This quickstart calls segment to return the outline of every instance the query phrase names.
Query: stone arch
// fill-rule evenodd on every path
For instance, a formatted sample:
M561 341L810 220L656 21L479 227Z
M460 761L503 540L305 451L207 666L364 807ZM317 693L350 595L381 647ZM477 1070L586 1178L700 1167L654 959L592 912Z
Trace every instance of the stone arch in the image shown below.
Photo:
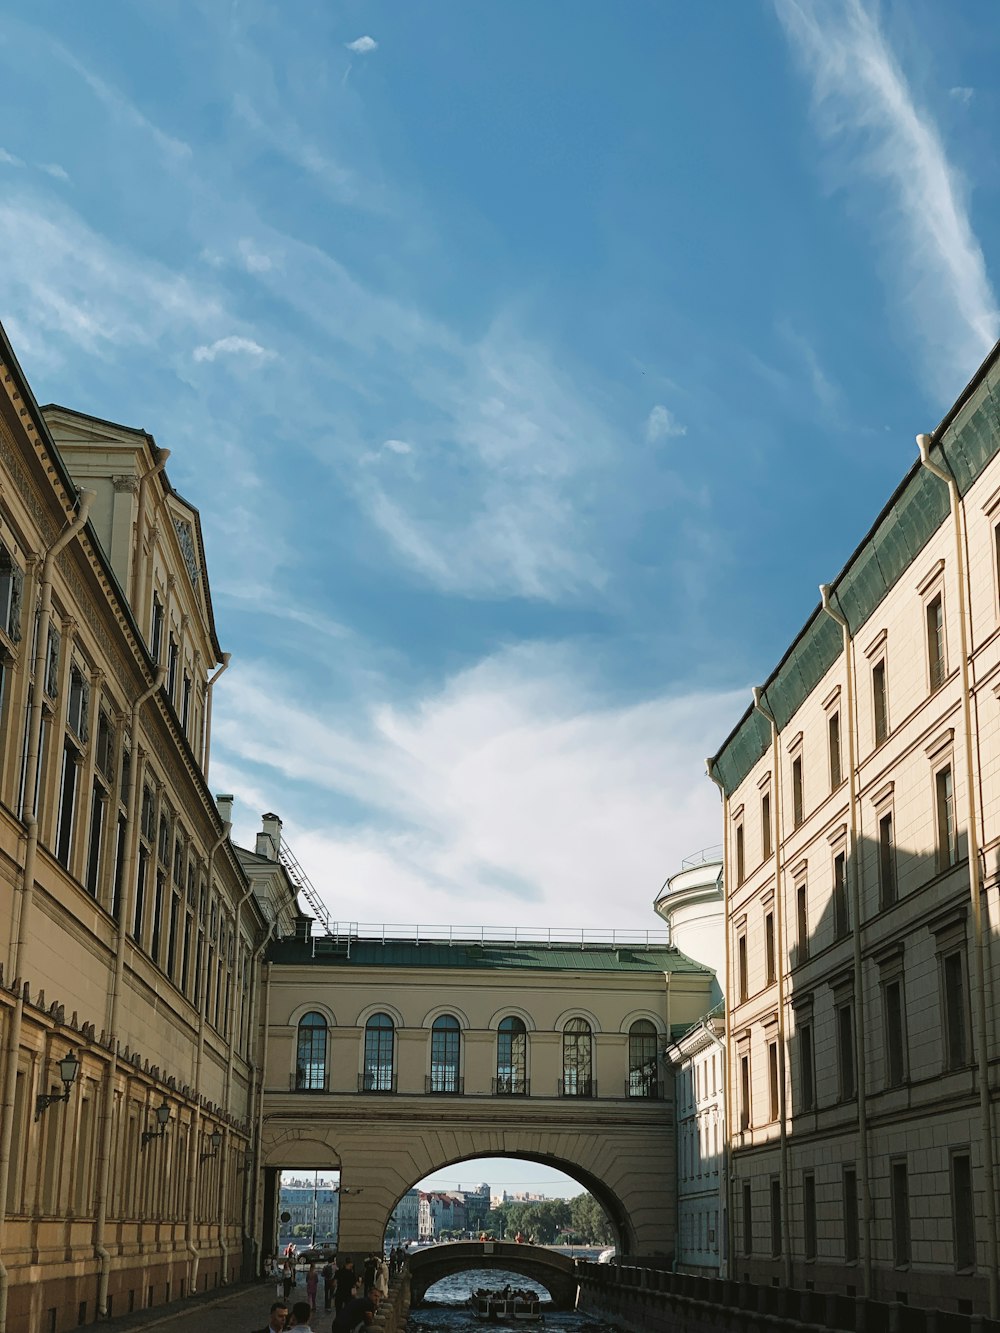
M500 1023L505 1017L519 1017L524 1023L528 1033L532 1033L537 1030L535 1022L529 1012L515 1005L508 1005L495 1011L489 1021L488 1026L493 1032L497 1031Z
M326 1004L321 1001L310 1001L298 1005L290 1012L285 1025L297 1028L302 1018L310 1012L318 1012L326 1019L328 1026L332 1028L337 1026L337 1021L333 1010Z
M453 1016L458 1022L462 1033L466 1032L472 1027L466 1014L457 1006L453 1004L440 1004L429 1010L422 1020L420 1026L425 1029L430 1029L436 1019L448 1015Z
M651 1010L644 1010L640 1009L632 1011L623 1018L619 1029L620 1033L627 1035L632 1025L641 1018L652 1022L659 1036L666 1037L667 1033L666 1026L662 1018Z
M355 1025L359 1029L363 1030L371 1017L379 1013L384 1013L392 1019L395 1029L400 1030L407 1026L400 1011L394 1006L386 1002L379 1001L366 1006L358 1015Z
M278 1128L272 1136L265 1135L265 1148L261 1166L284 1169L298 1167L311 1170L341 1170L341 1156L331 1141L332 1131L325 1133L314 1126Z
M557 1019L554 1026L556 1031L562 1032L567 1022L575 1018L582 1018L589 1024L592 1034L596 1036L602 1032L601 1024L593 1013L580 1007L574 1007L563 1012Z

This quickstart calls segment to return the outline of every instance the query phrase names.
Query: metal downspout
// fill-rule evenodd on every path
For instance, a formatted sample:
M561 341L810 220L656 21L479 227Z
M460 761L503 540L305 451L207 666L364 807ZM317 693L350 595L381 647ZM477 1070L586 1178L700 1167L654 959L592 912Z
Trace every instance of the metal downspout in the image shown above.
M263 1217L260 1196L260 1183L264 1165L262 1151L264 1108L263 1093L266 1077L270 1004L270 980L271 964L265 960L262 970L263 1008L261 1029L260 1080L254 1150L255 1189L254 1200L254 1218L255 1236L258 1246L258 1254L263 1254Z
M996 1319L1000 1313L1000 1290L998 1286L996 1172L992 1126L991 1092L989 1078L989 1036L987 1024L987 940L983 922L979 832L976 808L970 680L970 635L967 599L969 594L963 544L964 508L955 476L931 459L930 450L934 442L932 434L921 434L916 437L922 465L948 486L955 537L956 573L958 588L961 665L961 686L966 778L968 834L968 868L973 926L976 981L976 1053L989 1244L988 1263L990 1317Z
M122 882L123 891L118 922L114 969L106 1017L106 1031L109 1059L102 1099L94 1238L93 1244L99 1261L98 1310L100 1316L106 1315L110 1274L111 1256L105 1244L105 1237L110 1181L114 1111L114 1084L118 1061L117 1030L127 943L128 925L134 908L136 863L139 828L138 809L140 780L139 745L139 718L142 707L161 687L165 673L164 667L158 667L153 682L134 702L131 710L129 788L127 811L127 840Z
M22 818L27 834L19 900L15 902L9 963L11 984L17 986L17 997L9 1023L4 1053L3 1098L0 1114L0 1333L6 1332L9 1274L2 1258L5 1238L16 1082L24 1004L23 964L27 930L33 904L38 838L37 786L48 631L51 620L53 574L56 557L85 524L95 497L95 491L83 490L79 492L77 513L51 545L44 556L39 582L40 596L25 771L24 796L26 805Z
M247 1122L249 1129L249 1139L245 1163L243 1216L250 1224L247 1230L252 1243L256 1240L255 1227L257 1156L254 1145L258 1100L262 1101L262 1084L258 1085L258 1075L263 1073L248 1057L249 1077ZM255 1033L258 988L255 979L259 956L271 937L274 927L273 921L265 933L261 942L254 950L251 957L249 1011L247 1025L248 1039ZM259 1246L256 1253L258 1272L261 1258Z
M831 604L831 586L823 584L819 587L823 610L842 629L846 674L849 793L849 840L848 863L853 924L852 937L855 1008L854 1030L860 1151L861 1190L862 1194L861 1249L864 1296L871 1295L871 1225L873 1206L870 1190L868 1118L867 1110L866 1013L861 940L862 924L860 883L861 877L861 862L858 852L857 748L856 739L856 688L853 639L847 618Z
M783 828L781 820L781 781L778 725L765 700L764 690L760 687L753 687L753 705L771 725L774 774L775 818L774 854L776 938L778 1003L779 1117L780 1186L782 1211L781 1225L782 1258L785 1286L792 1287L792 1274L789 1196L786 1087L787 1067L785 1028L785 925L782 854L783 846Z
M193 1087L195 1105L188 1147L186 1247L191 1257L188 1292L192 1295L196 1292L200 1253L194 1241L197 1173L199 1162L199 1138L201 1131L201 1080L210 977L206 966L199 1006L199 1019L194 1082ZM206 882L208 894L212 892L212 880L215 856L218 850L229 837L232 825L230 821L225 821L223 831L211 848L208 857Z
M205 718L202 763L203 774L207 782L209 769L210 753L213 688L218 679L226 670L230 664L231 654L227 652L222 654L222 662L218 669L208 681Z
M723 876L725 943L724 1005L726 1040L721 1044L723 1053L723 1111L724 1119L722 1128L723 1150L723 1183L722 1188L725 1228L726 1256L721 1277L728 1277L734 1250L732 1201L730 1195L732 1176L732 1158L729 1131L729 1100L732 1083L729 1066L731 1039L728 998L732 993L730 932L729 925L729 877L727 873L729 817L729 798L724 786L714 771L714 761L710 758L705 761L707 774L719 790L723 803Z

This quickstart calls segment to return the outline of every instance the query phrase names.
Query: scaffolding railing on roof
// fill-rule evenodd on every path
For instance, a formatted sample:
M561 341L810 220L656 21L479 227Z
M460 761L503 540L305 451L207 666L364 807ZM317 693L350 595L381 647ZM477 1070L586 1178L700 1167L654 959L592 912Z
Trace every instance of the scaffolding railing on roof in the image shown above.
M669 930L588 929L497 926L393 924L353 922L332 922L326 936L314 937L314 944L321 941L346 950L349 957L351 945L361 942L387 945L393 943L458 945L543 946L548 948L611 949L630 948L649 949L670 947Z

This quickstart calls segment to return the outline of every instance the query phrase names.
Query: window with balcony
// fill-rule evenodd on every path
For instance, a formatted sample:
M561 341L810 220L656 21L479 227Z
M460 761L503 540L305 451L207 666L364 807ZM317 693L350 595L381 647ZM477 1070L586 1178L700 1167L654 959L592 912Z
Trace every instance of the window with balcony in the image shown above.
M461 1032L459 1021L453 1015L441 1015L432 1023L431 1040L431 1067L428 1092L435 1094L456 1094L462 1091L460 1074Z
M513 1016L501 1020L498 1028L497 1051L497 1069L493 1092L498 1095L527 1095L527 1032L525 1024L519 1017Z
M362 1078L362 1091L367 1092L389 1093L395 1091L394 1046L394 1023L386 1013L376 1013L368 1019L365 1031L364 1070Z
M629 1031L629 1071L627 1093L628 1097L657 1098L660 1094L657 1060L657 1035L655 1025L648 1019L639 1019L632 1024Z
M580 1017L568 1020L563 1030L563 1071L561 1085L561 1095L569 1097L593 1097L596 1092L594 1083L592 1062L593 1040L590 1024Z
M326 1075L328 1025L324 1016L317 1012L309 1012L300 1019L297 1032L296 1073L295 1090L310 1092L321 1092L326 1090Z

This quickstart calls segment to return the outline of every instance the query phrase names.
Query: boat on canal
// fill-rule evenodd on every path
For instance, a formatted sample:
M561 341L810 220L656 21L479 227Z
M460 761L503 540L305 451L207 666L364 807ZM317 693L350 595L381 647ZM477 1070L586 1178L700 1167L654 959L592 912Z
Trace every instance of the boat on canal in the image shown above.
M469 1303L477 1319L482 1322L506 1323L539 1322L541 1318L540 1302L536 1293L524 1290L513 1290L508 1287L500 1291L494 1291L482 1288L476 1290L470 1298Z

